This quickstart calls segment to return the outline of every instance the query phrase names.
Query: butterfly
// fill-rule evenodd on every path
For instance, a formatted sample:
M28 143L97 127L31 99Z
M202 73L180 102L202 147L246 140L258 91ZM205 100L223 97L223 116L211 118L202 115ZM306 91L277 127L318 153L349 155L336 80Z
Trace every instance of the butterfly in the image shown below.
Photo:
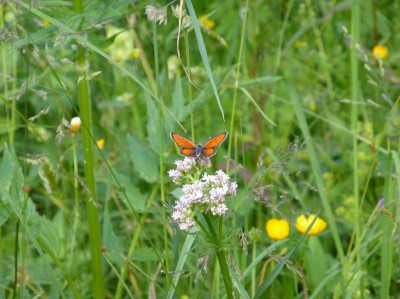
M196 144L190 140L178 134L170 132L172 133L170 135L173 140L177 146L181 148L180 154L187 157L204 158L210 157L216 154L217 149L227 137L228 133L226 132L221 133L214 137L209 139L202 144Z

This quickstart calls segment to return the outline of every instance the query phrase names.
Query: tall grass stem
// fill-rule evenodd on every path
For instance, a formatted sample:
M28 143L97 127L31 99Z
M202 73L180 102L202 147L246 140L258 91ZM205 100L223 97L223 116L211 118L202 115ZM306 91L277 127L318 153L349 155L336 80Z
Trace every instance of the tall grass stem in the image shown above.
M240 75L241 63L243 52L245 38L247 18L247 14L249 9L249 0L246 0L245 8L245 12L243 18L239 51L235 77L234 91L233 100L231 108L231 115L230 130L227 155L230 159L231 155L232 144L234 136L234 128L236 108L237 98L237 93L239 85L239 79ZM229 173L230 167L230 161L231 160L227 159L226 172Z
M93 298L98 299L105 298L105 286L102 267L101 241L99 219L97 207L97 198L95 172L95 166L92 135L92 111L89 92L89 84L86 78L89 67L89 62L86 57L86 50L81 44L77 44L77 56L76 65L78 69L78 75L85 78L78 83L78 97L80 113L80 117L83 125L82 132L82 136L84 163L84 171L85 181L91 193L86 201L86 208L88 220L91 261L92 282ZM73 5L74 11L79 14L84 18L84 13L82 0L74 0ZM82 30L83 18L79 27Z
M351 33L352 37L351 58L351 91L353 104L351 107L351 129L353 133L352 146L353 146L352 153L353 184L354 209L355 237L355 241L357 244L362 241L360 239L361 234L360 211L359 180L358 149L358 141L357 137L358 133L357 131L359 108L358 102L362 100L359 91L360 86L359 77L359 62L357 50L357 45L360 41L360 31L361 27L360 10L361 1L357 0L352 0L351 23ZM359 250L356 257L358 267L361 271L361 256ZM345 272L350 271L350 265L348 265L348 269L344 268L344 278L351 274ZM362 293L364 288L359 288ZM363 278L361 278L361 284L363 284Z

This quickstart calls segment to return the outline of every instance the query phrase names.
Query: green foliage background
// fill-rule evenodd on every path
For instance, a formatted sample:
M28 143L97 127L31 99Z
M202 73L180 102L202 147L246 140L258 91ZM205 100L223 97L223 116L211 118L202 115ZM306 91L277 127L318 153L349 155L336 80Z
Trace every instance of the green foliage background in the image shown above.
M7 298L123 298L188 298L222 298L227 295L213 247L202 234L185 234L169 219L179 193L167 174L179 157L168 134L173 131L199 142L227 130L230 135L212 159L214 169L224 169L239 185L238 196L230 202L232 217L224 220L223 245L237 298L399 298L399 201L400 179L399 140L399 22L400 1L201 1L181 1L190 25L172 15L171 4L140 1L6 1L1 6L1 81L0 138L2 156L0 198L0 298ZM296 216L309 213L317 214L328 223L327 229L318 236L306 238L295 230ZM274 242L264 233L265 222L271 218L285 218L291 223L291 232L287 240ZM147 4L166 10L167 20L162 25L148 20L145 13ZM379 44L388 49L389 54L382 62L371 55L372 48ZM75 135L69 131L68 124L73 116L82 117L81 129ZM106 146L101 150L95 143L103 137Z

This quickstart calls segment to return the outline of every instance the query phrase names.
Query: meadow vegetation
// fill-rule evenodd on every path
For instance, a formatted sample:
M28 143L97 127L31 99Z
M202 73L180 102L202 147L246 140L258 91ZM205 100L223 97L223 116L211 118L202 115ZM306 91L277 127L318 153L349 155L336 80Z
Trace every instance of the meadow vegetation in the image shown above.
M0 165L0 298L398 298L400 294L399 226L400 220L399 95L400 85L399 52L400 1L311 1L265 1L261 0L203 1L184 0L171 2L112 0L35 1L5 0L0 7L0 87L0 151L2 158ZM200 143L224 131L229 133L212 158L183 158L170 135L171 131ZM211 149L201 153L205 156L214 154Z

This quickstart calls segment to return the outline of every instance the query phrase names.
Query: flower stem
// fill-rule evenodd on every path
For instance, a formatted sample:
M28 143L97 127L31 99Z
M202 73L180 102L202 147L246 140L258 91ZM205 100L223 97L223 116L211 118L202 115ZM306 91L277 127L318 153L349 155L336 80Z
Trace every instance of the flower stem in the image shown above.
M213 240L212 240L216 246L215 251L221 270L221 271L224 281L226 293L228 299L233 299L233 292L232 283L230 275L228 266L226 260L225 254L223 248L221 247L221 243L214 228L212 223L211 216L205 213L203 213L203 215L206 221Z
M91 193L90 195L91 199L86 201L86 208L88 220L90 249L91 255L91 268L93 280L92 284L93 292L93 298L97 299L101 299L105 297L105 286L101 261L102 256L101 251L101 239L98 213L96 205L97 200L96 185L94 170L95 166L93 148L92 128L91 107L89 89L89 84L87 80L83 78L78 85L78 95L80 115L83 125L82 136L82 140L84 152L84 171L86 183ZM86 78L89 66L89 62L86 58L85 48L79 44L77 46L77 66L79 76ZM78 30L81 30L84 16L83 5L82 0L74 0L74 11L82 16L81 23Z

